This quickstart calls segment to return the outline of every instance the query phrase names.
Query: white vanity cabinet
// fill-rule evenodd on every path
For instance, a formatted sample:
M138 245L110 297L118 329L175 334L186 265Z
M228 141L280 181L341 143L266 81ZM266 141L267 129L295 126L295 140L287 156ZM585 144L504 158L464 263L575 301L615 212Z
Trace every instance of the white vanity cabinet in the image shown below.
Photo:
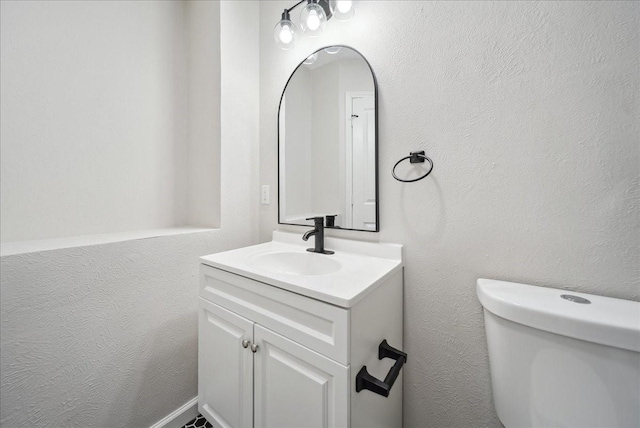
M203 257L200 267L198 409L214 427L271 427L275 428L338 427L402 427L402 376L398 376L387 398L366 389L356 393L356 376L364 365L373 377L383 380L396 361L390 358L378 359L379 344L386 339L391 346L402 350L402 267L396 269L381 279L372 289L341 306L285 289L259 280L250 271L242 275L231 266L219 266L217 255Z
M201 299L199 321L199 379L199 393L200 412L216 427L308 427L348 427L348 396L349 368L262 326L206 300Z
M242 427L253 426L253 354L241 345L243 341L253 341L253 323L246 319L205 300L200 298L199 313L199 346L198 350L199 372L199 385L198 392L200 412L217 427Z

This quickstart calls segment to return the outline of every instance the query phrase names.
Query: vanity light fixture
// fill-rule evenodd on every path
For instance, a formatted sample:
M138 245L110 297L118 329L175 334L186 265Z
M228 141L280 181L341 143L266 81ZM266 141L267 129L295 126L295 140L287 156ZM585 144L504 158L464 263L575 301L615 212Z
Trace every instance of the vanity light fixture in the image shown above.
M303 32L309 36L317 36L322 34L327 21L334 16L339 20L347 20L354 16L356 0L301 0L293 6L283 11L281 19L274 28L274 38L278 46L285 50L292 49L295 45L298 35L298 28L291 19L290 12L303 3L307 3L303 8L300 15L300 26Z
M312 37L320 35L324 30L325 25L327 21L327 15L324 9L317 2L310 0L302 10L300 16L300 24L302 29L307 35Z
M291 21L289 12L286 8L282 14L282 19L278 23L274 29L274 37L276 42L279 47L285 50L290 49L294 47L298 36L298 31L296 25Z

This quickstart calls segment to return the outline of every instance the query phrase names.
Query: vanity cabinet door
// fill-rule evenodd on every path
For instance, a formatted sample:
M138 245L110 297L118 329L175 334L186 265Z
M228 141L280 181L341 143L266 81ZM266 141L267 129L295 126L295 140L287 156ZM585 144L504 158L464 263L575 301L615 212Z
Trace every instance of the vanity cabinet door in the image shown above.
M258 346L255 355L255 428L347 427L349 423L349 367L344 366L257 324L254 326L255 342Z
M199 302L198 357L198 410L217 428L234 427L232 428L253 427L253 354L251 350L254 323L217 305L200 298Z

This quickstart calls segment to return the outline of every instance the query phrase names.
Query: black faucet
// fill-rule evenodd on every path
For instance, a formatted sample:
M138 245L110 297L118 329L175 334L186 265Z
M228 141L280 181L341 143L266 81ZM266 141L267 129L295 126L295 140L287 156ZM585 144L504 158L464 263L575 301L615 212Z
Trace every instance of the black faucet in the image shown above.
M314 220L314 229L306 232L302 238L305 242L310 238L308 237L315 235L315 244L314 248L308 248L307 251L312 252L323 254L334 254L334 251L324 249L324 217L313 217L311 218L307 218L307 220Z

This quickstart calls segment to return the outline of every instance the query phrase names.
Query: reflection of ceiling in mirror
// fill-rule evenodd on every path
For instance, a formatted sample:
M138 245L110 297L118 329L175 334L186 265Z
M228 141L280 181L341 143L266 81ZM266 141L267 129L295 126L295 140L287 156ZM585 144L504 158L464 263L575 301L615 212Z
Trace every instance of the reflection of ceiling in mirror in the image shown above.
M305 64L303 65L309 69L315 69L337 60L346 59L362 59L362 56L357 52L351 49L346 47L342 47L338 53L332 54L327 53L324 48L317 52L318 56L317 60L311 64Z

